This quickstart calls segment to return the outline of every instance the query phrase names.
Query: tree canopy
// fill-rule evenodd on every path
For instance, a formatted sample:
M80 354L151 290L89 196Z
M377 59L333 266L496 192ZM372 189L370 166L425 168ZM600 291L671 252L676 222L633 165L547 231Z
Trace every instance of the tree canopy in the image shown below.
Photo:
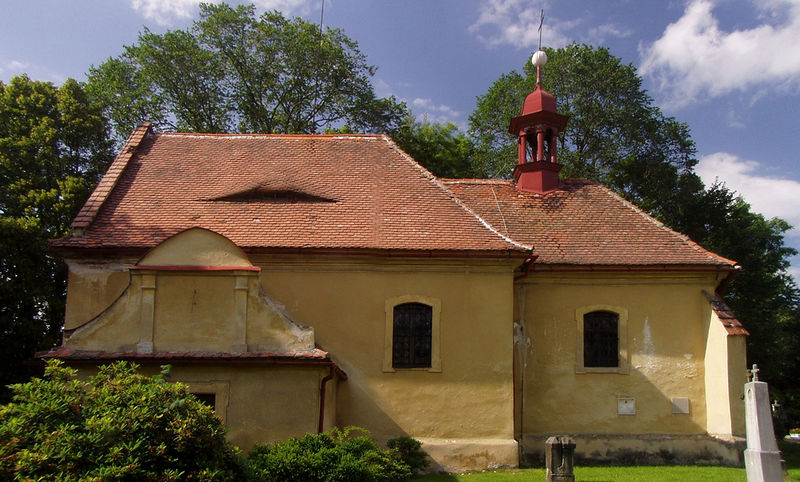
M0 479L10 480L243 480L245 475L243 463L237 451L225 438L225 431L212 409L191 395L186 385L166 382L167 371L152 377L136 374L136 366L121 362L100 367L99 373L86 380L76 379L77 370L64 367L61 361L49 361L43 379L35 378L26 383L14 385L13 402L0 407Z
M63 263L46 254L47 240L65 235L71 221L113 158L107 123L98 105L90 102L81 85L70 78L59 88L48 82L33 81L24 75L12 79L8 85L0 84L0 163L0 250L0 384L0 401L7 396L6 384L30 377L31 370L22 363L37 350L48 348L57 341L62 325L66 284L66 269Z
M471 162L474 151L474 145L471 139L461 132L456 125L450 122L442 124L428 122L427 120L417 121L414 117L409 115L403 121L390 135L399 147L437 176L448 178L460 178L473 177L473 169Z
M736 261L742 268L723 295L752 335L748 339L748 360L760 364L763 376L789 403L796 419L800 419L800 394L792 375L800 369L800 291L787 272L788 258L797 252L784 244L784 233L791 227L781 219L767 219L752 210L742 198L719 182L707 188L694 172L696 148L687 125L663 114L644 89L634 66L624 64L606 49L577 44L571 44L561 49L545 49L548 59L542 75L542 87L555 96L561 113L570 116L566 129L559 135L559 162L565 165L561 173L566 177L586 177L603 183L674 229L689 236L705 248ZM477 108L470 117L470 133L477 144L472 162L478 172L491 177L509 177L516 161L516 139L507 132L510 119L519 114L523 100L535 87L536 69L527 62L521 73L515 71L500 76L478 100Z
M329 28L322 33L318 26L299 18L286 18L275 10L257 17L254 5L230 7L225 4L200 4L200 18L188 29L156 34L146 29L140 34L137 43L126 47L121 55L89 69L88 92L105 106L119 140L125 138L137 124L150 120L158 129L206 132L313 133L327 128L345 126L352 130L368 132L385 132L397 126L407 112L405 105L393 97L377 98L370 80L376 68L368 64L357 43L339 29Z

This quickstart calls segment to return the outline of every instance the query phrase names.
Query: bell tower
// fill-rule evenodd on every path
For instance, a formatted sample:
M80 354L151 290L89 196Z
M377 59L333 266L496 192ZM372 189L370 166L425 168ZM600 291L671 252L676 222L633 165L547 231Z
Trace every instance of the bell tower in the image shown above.
M518 162L512 174L517 183L517 189L542 194L555 190L559 185L559 172L562 167L558 162L557 155L558 134L565 128L568 117L558 113L555 97L543 90L540 85L541 69L548 59L544 51L539 50L533 54L531 61L537 68L536 88L526 98L523 104L521 114L511 120L509 132L517 137L518 149Z

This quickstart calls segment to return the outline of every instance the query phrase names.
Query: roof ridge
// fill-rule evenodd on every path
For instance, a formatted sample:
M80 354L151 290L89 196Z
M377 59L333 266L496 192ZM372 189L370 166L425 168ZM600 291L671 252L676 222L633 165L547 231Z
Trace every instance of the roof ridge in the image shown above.
M240 138L244 139L253 138L289 138L312 139L376 139L382 137L382 134L355 133L307 134L275 133L205 133L183 132L159 132L153 134L157 136L174 137L219 137Z
M382 136L389 146L399 154L433 183L443 191L459 206L478 220L488 230L516 248L533 251L533 247L520 243L501 233L464 203L450 190L432 173L416 161L399 147L390 137L384 134Z
M507 184L512 181L508 179L468 178L439 178L440 182L444 184Z
M704 248L687 236L670 228L634 204L624 198L602 183L596 183L596 185L622 204L627 207L647 221L651 223L664 231L673 235L678 238L691 248L709 257L710 259L734 266L739 265L735 261L725 258Z
M148 133L152 133L152 122L144 122L135 128L96 187L70 225L73 230L73 236L82 236L85 229L89 227L96 217L101 207L117 183L128 163L133 157L141 142Z

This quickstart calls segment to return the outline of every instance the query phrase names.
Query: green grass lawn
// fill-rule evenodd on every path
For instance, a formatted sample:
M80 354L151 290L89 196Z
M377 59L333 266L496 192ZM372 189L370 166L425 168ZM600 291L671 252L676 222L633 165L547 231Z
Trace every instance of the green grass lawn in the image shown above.
M800 444L787 442L784 441L779 443L779 447L782 453L784 460L786 461L787 469L790 479L788 480L800 481Z
M666 481L686 482L697 481L716 481L725 482L746 481L745 468L682 466L637 466L635 467L575 467L576 481L611 481L615 482ZM545 481L545 470L541 468L535 469L513 469L454 475L429 475L415 480L430 482L452 482L457 481L468 482ZM800 481L800 444L780 442L780 448L786 461L789 474L788 481Z
M667 481L685 482L694 481L718 481L722 482L735 481L746 481L745 469L720 467L670 466L639 466L637 467L575 467L575 476L577 481L612 481L616 482ZM478 482L487 481L494 482L517 481L545 481L545 469L523 469L521 470L503 470L457 475L431 475L417 480L434 482L457 481Z

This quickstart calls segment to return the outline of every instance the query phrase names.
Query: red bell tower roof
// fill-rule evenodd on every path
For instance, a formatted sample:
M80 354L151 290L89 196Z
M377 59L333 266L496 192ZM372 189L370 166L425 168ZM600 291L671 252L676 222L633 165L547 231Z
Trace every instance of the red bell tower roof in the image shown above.
M555 97L547 91L543 90L538 82L537 83L535 90L528 95L525 100L522 107L521 115L530 114L543 111L557 113L557 107Z
M517 189L542 194L555 190L560 184L558 173L562 167L557 161L557 150L558 134L565 129L568 117L558 113L555 97L541 88L540 82L541 68L547 60L545 52L540 50L533 55L532 62L537 68L537 80L535 88L524 100L520 115L510 120L509 132L518 138L518 163L513 172Z

